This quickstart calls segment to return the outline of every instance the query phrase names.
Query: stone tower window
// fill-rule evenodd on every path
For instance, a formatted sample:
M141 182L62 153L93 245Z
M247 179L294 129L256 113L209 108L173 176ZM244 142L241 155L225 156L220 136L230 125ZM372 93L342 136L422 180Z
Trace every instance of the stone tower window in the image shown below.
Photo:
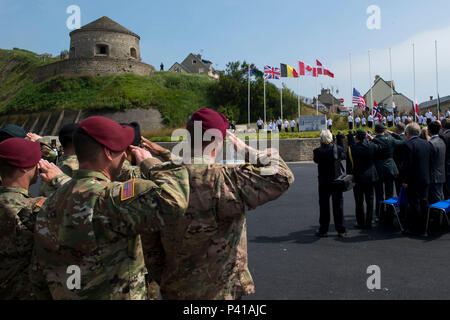
M109 49L108 45L101 44L97 44L96 46L95 53L96 55L103 56L108 56L109 54Z
M130 53L131 57L137 59L137 53L136 49L132 47L130 50Z

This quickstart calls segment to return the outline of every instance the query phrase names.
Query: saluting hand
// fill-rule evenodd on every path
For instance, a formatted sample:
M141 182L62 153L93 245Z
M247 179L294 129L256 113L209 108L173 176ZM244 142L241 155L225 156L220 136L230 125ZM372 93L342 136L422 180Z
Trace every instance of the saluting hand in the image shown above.
M42 137L34 133L29 132L28 134L27 132L27 138L31 141L35 142L40 139L42 138Z
M43 181L47 183L49 183L58 175L63 174L63 173L60 168L59 168L54 164L42 159L38 162L38 167L40 171L40 176Z
M149 151L139 147L133 146L130 145L129 148L130 148L132 153L136 160L136 164L139 165L145 160L151 158L153 158L151 153Z
M141 139L143 143L144 148L146 148L152 155L156 156L160 156L162 152L166 150L166 149L155 143L150 141L142 136Z

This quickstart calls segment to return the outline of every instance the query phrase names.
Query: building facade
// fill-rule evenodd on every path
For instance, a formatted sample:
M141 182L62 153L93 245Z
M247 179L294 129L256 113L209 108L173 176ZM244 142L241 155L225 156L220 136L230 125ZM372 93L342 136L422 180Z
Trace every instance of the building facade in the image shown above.
M200 74L206 74L211 77L218 80L221 74L212 67L212 62L201 58L203 57L199 54L196 55L191 52L181 63L175 62L169 70L173 72L193 73Z

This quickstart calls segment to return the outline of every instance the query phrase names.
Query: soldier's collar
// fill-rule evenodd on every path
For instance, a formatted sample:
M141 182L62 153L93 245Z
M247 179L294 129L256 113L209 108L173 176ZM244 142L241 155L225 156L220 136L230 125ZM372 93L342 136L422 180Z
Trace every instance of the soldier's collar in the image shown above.
M29 191L25 189L19 187L9 186L0 186L0 193L4 193L8 192L13 193L19 193L24 195L27 197L29 197Z
M91 170L76 170L73 175L73 179L77 179L78 180L88 178L95 178L101 180L103 180L109 182L110 180L103 174L97 171Z

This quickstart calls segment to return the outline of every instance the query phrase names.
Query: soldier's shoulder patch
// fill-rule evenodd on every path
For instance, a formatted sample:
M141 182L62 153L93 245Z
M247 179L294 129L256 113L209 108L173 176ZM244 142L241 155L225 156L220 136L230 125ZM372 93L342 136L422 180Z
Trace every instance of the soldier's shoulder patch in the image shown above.
M135 179L131 179L123 183L121 187L121 201L124 201L128 199L133 198L135 193L134 191Z
M40 208L42 208L42 207L46 200L46 198L43 198L40 200L36 203L35 202L35 206L36 206Z

